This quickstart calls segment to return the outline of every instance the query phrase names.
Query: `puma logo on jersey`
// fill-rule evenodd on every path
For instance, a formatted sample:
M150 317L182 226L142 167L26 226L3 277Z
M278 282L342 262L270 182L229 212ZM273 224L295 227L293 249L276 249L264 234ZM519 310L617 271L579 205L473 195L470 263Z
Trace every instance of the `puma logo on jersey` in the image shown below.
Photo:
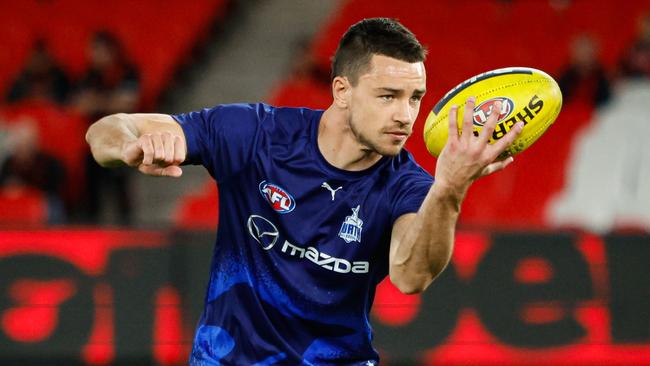
M334 201L336 193L338 190L342 189L342 186L335 189L331 189L333 188L326 182L323 182L321 186L321 187L325 188L330 191L331 195L331 200Z
M370 265L368 261L353 261L348 259L336 257L321 251L312 246L302 246L293 244L285 239L282 245L281 252L287 255L301 259L306 259L310 261L324 269L339 273L368 273ZM280 233L276 225L271 221L262 216L253 214L249 216L247 223L249 233L254 240L261 245L262 249L267 251L272 249L280 237ZM356 210L352 212L357 212L360 206L357 206Z

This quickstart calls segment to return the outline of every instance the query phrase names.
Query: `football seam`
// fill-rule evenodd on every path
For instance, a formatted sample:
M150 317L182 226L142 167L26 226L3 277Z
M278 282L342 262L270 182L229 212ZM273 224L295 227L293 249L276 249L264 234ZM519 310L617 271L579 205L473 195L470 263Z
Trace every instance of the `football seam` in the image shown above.
M531 146L554 122L561 109L561 105L553 111L550 118L547 118L541 128L536 129L536 130L518 145L526 145ZM510 151L514 149L513 153L521 152L521 149L517 146L512 145L506 150Z

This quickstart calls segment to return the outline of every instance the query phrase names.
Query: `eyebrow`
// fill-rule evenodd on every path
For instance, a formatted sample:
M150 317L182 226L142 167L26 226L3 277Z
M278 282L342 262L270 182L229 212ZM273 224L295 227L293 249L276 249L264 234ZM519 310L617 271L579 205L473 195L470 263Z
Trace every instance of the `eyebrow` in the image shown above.
M378 90L390 93L398 94L403 92L405 90L401 89L390 88L384 87L377 88L377 90ZM425 94L426 93L426 89L415 89L413 93L413 94L417 96L421 96Z

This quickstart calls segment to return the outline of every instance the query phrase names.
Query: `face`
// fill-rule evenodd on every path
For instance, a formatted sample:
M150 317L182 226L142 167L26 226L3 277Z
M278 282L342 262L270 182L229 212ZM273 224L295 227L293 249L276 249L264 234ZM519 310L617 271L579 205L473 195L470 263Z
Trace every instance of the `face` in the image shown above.
M349 126L352 134L361 147L365 150L387 156L398 155L412 132L414 123L418 115L422 98L425 93L426 85L426 76L423 62L410 63L381 55L373 55L369 70L359 77L357 85L350 88L347 100L349 113Z
M110 45L109 45L104 42L96 41L91 44L90 49L89 48L91 61L93 65L101 69L107 68L109 66L114 62L114 52Z

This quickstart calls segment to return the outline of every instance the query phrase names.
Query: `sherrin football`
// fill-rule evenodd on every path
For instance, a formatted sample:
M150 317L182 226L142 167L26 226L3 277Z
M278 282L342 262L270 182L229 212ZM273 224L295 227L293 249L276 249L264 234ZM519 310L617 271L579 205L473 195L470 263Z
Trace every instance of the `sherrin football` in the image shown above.
M489 141L490 145L503 137L519 121L523 121L524 127L520 135L501 156L516 155L530 146L545 132L558 116L562 105L562 95L558 85L552 77L540 70L524 67L512 67L493 70L473 77L459 84L445 95L434 107L428 116L424 128L424 140L428 150L433 156L439 156L448 138L448 119L450 107L458 104L458 121L459 132L462 128L464 106L468 97L475 96L476 102L473 114L473 134L478 134L492 112L497 101L502 103L496 127Z

